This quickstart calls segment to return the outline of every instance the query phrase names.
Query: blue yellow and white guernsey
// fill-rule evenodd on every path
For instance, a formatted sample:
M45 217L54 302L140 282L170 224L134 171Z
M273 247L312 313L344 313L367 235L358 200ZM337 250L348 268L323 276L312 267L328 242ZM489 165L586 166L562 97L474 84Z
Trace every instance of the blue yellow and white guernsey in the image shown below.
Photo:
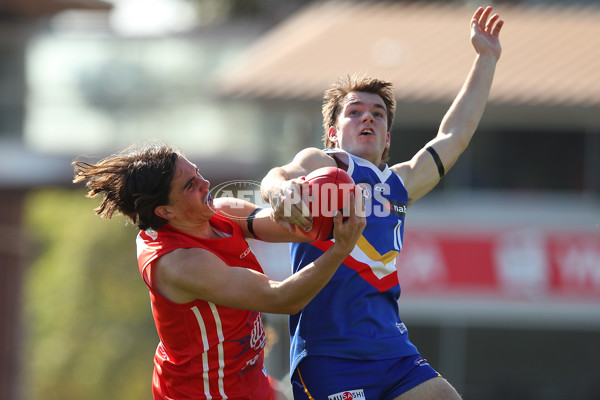
M363 190L367 215L367 225L355 248L338 269L328 284L302 311L290 317L291 355L291 371L295 370L300 361L307 356L325 356L356 359L387 359L418 354L416 347L409 341L407 330L398 313L398 300L401 295L395 261L402 247L404 225L408 196L401 178L386 166L382 171L370 162L337 149L324 150L349 164L347 171ZM316 259L333 244L333 240L308 243L291 243L291 259L293 271L298 271Z

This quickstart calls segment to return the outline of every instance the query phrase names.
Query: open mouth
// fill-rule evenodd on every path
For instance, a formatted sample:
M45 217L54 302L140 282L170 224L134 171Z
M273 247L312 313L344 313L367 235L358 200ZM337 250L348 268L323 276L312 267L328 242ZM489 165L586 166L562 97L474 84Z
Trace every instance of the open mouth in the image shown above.
M363 129L360 133L361 136L366 135L374 135L374 131L372 129L368 128L367 129Z

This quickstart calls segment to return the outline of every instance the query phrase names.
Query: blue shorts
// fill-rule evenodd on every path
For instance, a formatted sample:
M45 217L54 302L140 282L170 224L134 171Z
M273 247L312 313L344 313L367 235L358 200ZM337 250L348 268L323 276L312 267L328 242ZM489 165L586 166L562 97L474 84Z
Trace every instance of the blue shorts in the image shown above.
M441 376L419 354L398 359L368 360L345 359L323 356L312 356L304 358L293 373L292 380L294 400L392 400L409 390L430 379Z

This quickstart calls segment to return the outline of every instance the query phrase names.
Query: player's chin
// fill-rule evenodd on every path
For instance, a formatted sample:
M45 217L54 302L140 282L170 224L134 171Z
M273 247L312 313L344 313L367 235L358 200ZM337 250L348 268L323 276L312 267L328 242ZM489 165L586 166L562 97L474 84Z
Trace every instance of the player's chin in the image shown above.
M214 213L215 212L217 211L217 205L216 207L211 196L209 195L204 201L204 206L205 206Z

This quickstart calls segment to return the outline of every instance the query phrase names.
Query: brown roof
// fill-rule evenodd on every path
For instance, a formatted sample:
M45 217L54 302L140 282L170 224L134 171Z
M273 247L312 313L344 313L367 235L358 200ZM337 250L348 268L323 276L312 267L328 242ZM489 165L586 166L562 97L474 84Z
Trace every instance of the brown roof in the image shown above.
M297 13L262 37L223 78L221 88L226 95L274 99L287 98L312 99L321 98L323 91L339 76L349 73L366 74L393 81L396 87L398 99L408 99L412 101L446 101L455 97L475 56L469 41L469 20L475 8L456 4L426 3L354 3L333 1L312 4ZM490 102L514 104L600 106L600 7L547 7L498 6L494 9L505 21L501 36L503 51L490 97Z

